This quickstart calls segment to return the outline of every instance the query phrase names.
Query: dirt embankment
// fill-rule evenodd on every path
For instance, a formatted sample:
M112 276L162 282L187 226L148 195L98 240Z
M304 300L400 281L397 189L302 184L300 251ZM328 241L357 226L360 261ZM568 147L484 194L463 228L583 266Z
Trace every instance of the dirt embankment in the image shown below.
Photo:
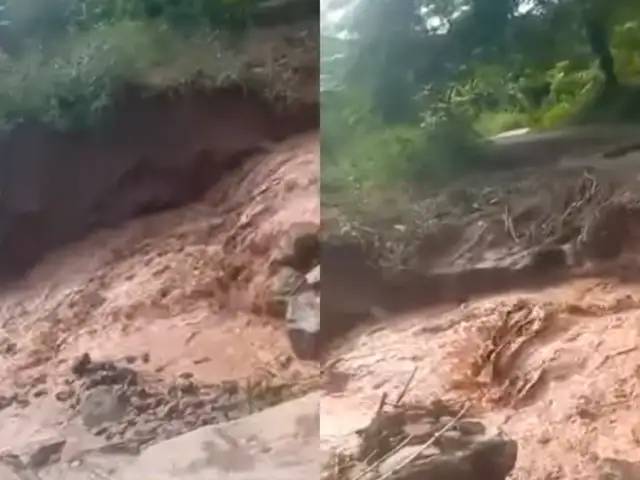
M197 200L227 172L238 167L246 157L257 152L269 150L273 144L295 134L318 128L317 105L299 105L286 109L277 109L258 96L239 89L230 88L211 92L194 91L179 95L169 93L146 97L134 91L122 97L112 118L97 130L84 134L61 134L40 124L26 123L0 137L0 274L21 274L50 249L82 236L97 227L113 227L132 217L182 205Z
M468 177L450 185L399 199L395 196L380 200L369 214L365 205L357 217L326 208L322 259L325 281L323 289L323 334L334 339L365 318L405 313L422 307L461 303L470 298L517 289L534 289L560 283L571 278L598 274L634 281L633 261L621 267L618 259L634 251L640 232L640 198L637 193L638 155L628 144L629 130L611 138L601 133L588 155L575 157L572 146L582 152L585 146L576 144L575 132L562 142L558 133L550 137L563 148L552 159L533 166L527 156L519 163L512 158L511 167ZM554 144L539 146L534 136L530 150L558 149ZM616 144L624 136L623 148Z
M327 388L321 401L323 446L353 453L382 410L401 415L408 424L411 416L390 399L400 398L417 410L433 402L448 406L447 420L468 413L518 443L517 455L511 450L506 469L486 478L543 479L637 478L640 466L638 424L634 409L638 401L638 268L640 155L628 148L535 165L526 160L523 168L474 177L404 203L404 208L355 226L326 233L332 245L323 251L323 309L333 309L332 315L323 315L323 328L335 342L327 351ZM448 471L469 470L459 454L454 461L432 447L447 440L462 446L460 428L420 418L420 428L392 425L385 433L394 432L405 440L383 458L381 478L467 478L432 470L446 463ZM388 440L374 446L379 455L395 445ZM505 458L495 449L486 458L499 462Z

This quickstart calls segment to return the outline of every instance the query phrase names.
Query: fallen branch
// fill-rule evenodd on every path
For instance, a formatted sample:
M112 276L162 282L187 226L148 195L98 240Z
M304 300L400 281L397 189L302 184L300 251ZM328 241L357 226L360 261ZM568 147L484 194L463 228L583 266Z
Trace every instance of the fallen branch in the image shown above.
M437 432L416 452L399 465L377 480L387 480L393 473L409 464L414 460L428 448L433 445L438 438L451 429L457 421L461 419L470 408L470 404L467 404L450 422ZM375 463L363 471L356 477L352 480L361 480L366 477L370 473L380 467L385 461L398 452L410 442L415 436L410 435L396 447Z

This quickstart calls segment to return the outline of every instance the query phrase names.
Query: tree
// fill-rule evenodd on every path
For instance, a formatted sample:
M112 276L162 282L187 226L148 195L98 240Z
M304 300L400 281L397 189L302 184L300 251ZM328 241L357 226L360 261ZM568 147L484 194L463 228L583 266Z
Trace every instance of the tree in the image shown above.
M640 3L635 0L440 0L379 0L372 2L361 0L345 5L343 0L340 7L351 11L342 21L342 29L350 32L354 40L349 42L351 65L346 81L357 84L371 92L375 108L387 123L405 123L416 119L427 105L418 98L427 91L430 99L447 96L452 85L473 77L478 69L496 66L517 77L531 70L548 70L561 61L568 60L583 65L594 59L600 69L606 87L610 90L619 84L610 43L612 28L622 20L640 13Z

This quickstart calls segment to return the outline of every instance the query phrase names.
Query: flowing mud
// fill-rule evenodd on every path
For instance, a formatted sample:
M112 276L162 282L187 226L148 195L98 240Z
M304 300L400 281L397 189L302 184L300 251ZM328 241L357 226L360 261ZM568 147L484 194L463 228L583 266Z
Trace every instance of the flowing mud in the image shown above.
M321 402L321 441L324 449L353 452L359 442L356 432L370 424L384 399L402 396L408 404L423 405L442 400L456 412L466 408L470 414L518 443L517 461L508 478L533 480L552 479L637 478L610 472L637 471L640 431L635 408L638 402L640 347L639 337L640 289L638 252L637 179L640 172L640 157L634 153L612 160L584 158L579 162L497 174L480 183L471 178L462 196L449 189L428 198L412 209L386 218L375 226L354 227L349 239L327 232L328 249L324 258L323 329L329 324L326 353L325 392ZM340 270L348 258L353 268Z
M270 153L252 156L193 204L132 220L115 229L98 231L84 240L51 253L25 277L2 290L0 316L2 322L0 372L0 451L30 451L35 440L61 441L66 449L60 454L68 461L79 448L122 442L133 450L202 426L240 417L313 389L317 375L315 363L297 361L286 338L284 321L268 313L274 275L271 267L291 226L302 221L319 224L318 182L319 142L315 132L292 137L272 147Z

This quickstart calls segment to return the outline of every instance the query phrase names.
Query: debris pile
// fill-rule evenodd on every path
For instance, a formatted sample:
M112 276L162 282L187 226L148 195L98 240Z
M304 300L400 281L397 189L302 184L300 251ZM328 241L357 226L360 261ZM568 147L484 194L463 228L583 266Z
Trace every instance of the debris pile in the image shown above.
M450 479L463 480L505 480L515 466L518 450L517 443L498 431L492 431L481 421L467 416L468 406L457 413L443 402L438 400L429 405L408 405L387 402L386 394L382 399L378 410L370 424L357 432L360 441L358 450L352 454L335 454L330 464L326 466L323 478L327 480L446 480Z
M93 361L88 354L83 354L72 366L73 377L66 380L67 388L57 392L56 397L59 401L68 403L69 407L80 416L84 425L95 435L103 438L109 442L121 442L129 451L136 452L146 445L170 438L202 426L234 420L277 404L300 395L295 388L305 389L276 379L251 382L227 381L218 384L204 385L198 382L190 372L183 372L175 382L168 384L144 377L128 365L120 365L111 361Z
M278 269L275 282L271 311L278 317L284 317L287 323L287 329L294 353L302 360L315 360L318 356L318 335L320 331L320 250L319 225L308 222L293 224L289 235L281 251L273 263L274 267Z

